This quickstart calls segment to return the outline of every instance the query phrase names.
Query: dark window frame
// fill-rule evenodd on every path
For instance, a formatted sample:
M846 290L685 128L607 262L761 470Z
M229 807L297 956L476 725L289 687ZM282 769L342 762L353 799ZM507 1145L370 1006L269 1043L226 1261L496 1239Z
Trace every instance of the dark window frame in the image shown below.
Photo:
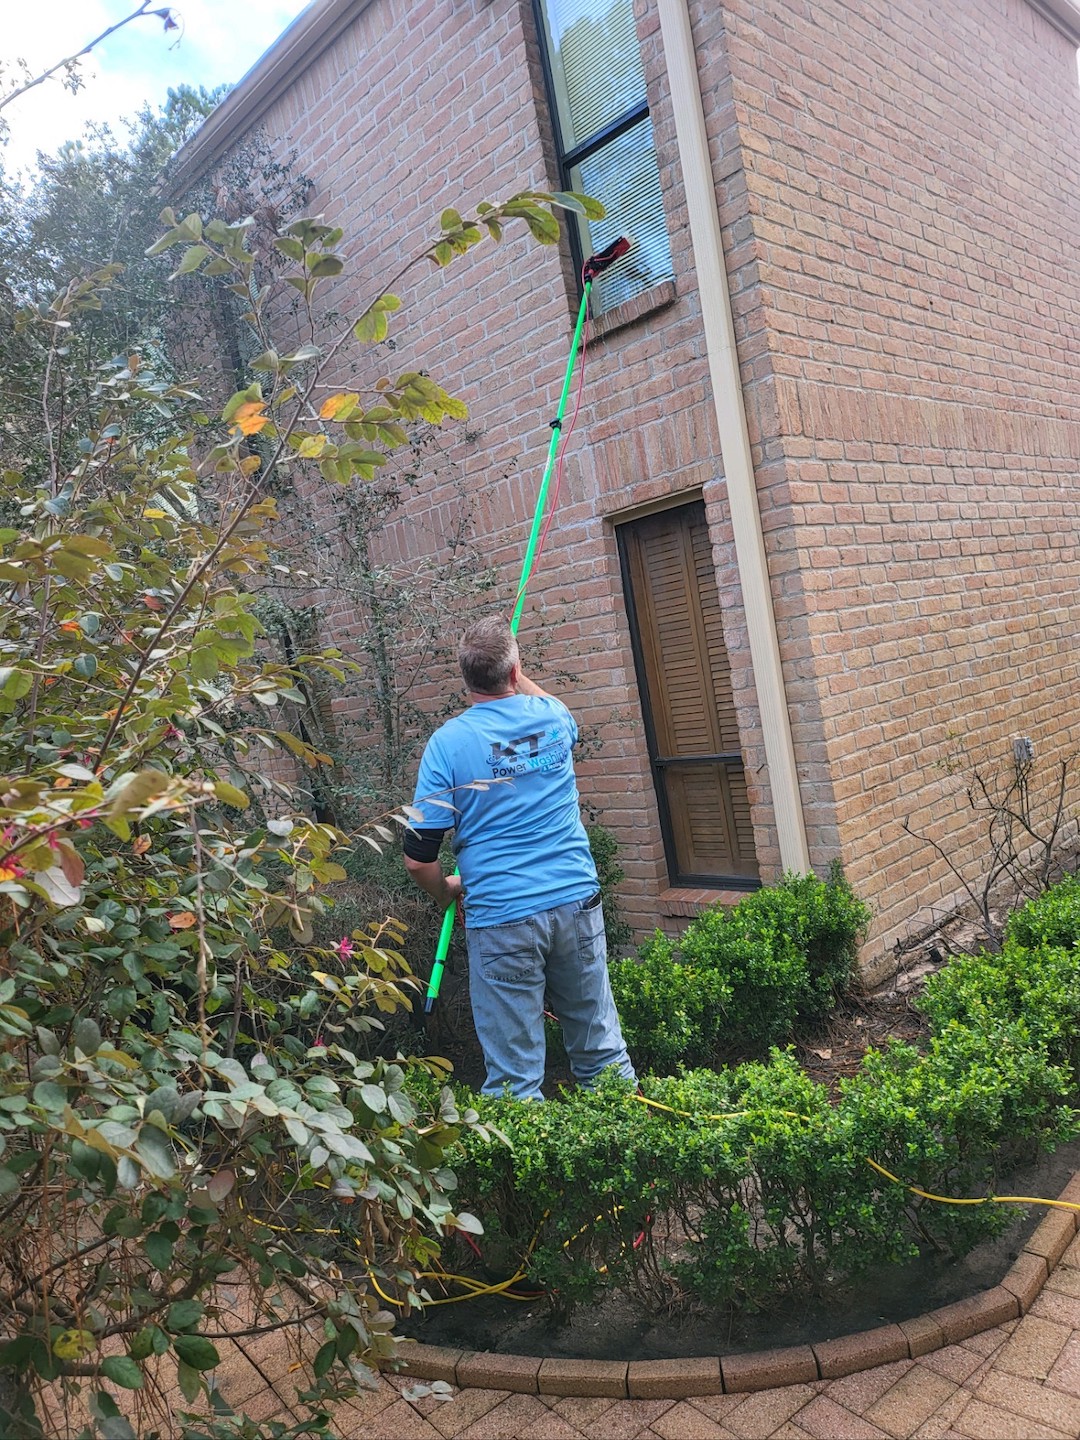
M745 876L703 874L680 871L670 805L663 773L670 765L735 762L744 767L744 759L741 753L731 752L706 756L672 757L660 755L657 733L632 573L630 550L630 534L638 523L672 511L700 509L704 515L704 503L698 499L680 501L656 511L617 523L615 528L623 592L626 607L638 694L641 705L650 767L655 792L669 885L677 889L694 888L752 892L761 888L762 880Z
M542 0L532 0L532 11L539 50L548 112L551 125L561 190L572 189L571 174L573 168L619 138L651 114L647 97L585 140L568 150L565 145L543 11ZM579 299L582 292L581 274L585 259L582 246L580 224L574 223L567 226L576 281L576 292Z

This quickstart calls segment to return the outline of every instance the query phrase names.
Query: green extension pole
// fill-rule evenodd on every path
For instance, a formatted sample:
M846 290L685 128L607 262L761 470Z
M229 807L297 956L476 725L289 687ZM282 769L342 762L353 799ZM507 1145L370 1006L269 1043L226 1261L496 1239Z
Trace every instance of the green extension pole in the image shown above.
M516 601L510 623L512 634L517 634L544 516L549 488L561 439L561 430L592 288L592 277L585 281L556 417L552 424L552 435L525 553ZM445 912L424 1004L424 1014L430 1014L438 997L451 940L457 907L455 902Z

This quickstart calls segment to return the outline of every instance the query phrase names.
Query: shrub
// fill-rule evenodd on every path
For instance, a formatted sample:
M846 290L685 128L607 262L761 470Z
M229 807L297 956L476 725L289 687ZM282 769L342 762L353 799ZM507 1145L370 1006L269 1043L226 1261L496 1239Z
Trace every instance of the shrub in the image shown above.
M477 1227L450 1199L457 1184L443 1154L475 1120L442 1092L424 1113L407 1094L410 1074L445 1075L445 1061L364 1060L351 1048L372 1018L408 1006L416 991L394 922L357 928L332 950L312 944L324 886L343 882L344 833L298 812L260 755L281 749L315 770L326 758L289 728L304 675L322 667L341 677L336 652L304 653L289 664L267 662L249 592L270 569L275 479L317 455L328 484L365 480L405 438L401 423L461 414L464 408L424 373L407 372L366 412L356 393L330 396L311 430L313 392L330 348L344 382L344 333L289 355L269 343L267 287L255 286L248 224L203 223L196 213L172 224L155 251L184 245L178 272L228 276L254 306L247 319L265 346L255 380L210 421L191 392L164 384L135 351L100 369L80 368L75 337L106 305L118 266L73 283L51 306L21 308L15 327L42 388L20 399L43 428L43 445L28 459L0 426L0 464L14 519L0 534L0 951L7 961L0 991L0 1434L40 1434L31 1391L53 1381L90 1405L89 1434L135 1440L106 1385L153 1393L158 1359L169 1356L188 1404L211 1399L216 1337L237 1325L217 1281L238 1270L261 1292L253 1334L322 1323L324 1341L297 1403L304 1432L323 1433L322 1401L373 1379L370 1364L393 1353L392 1318L375 1297L377 1283L418 1304L413 1287L450 1229ZM338 230L304 219L276 239L315 336L314 290L344 269ZM315 1210L321 1235L342 1223L337 1201L362 1201L349 1274L330 1264L302 1220ZM481 239L450 209L429 257L442 265ZM213 1392L214 1415L184 1426L183 1435L260 1434L255 1421L237 1420ZM400 300L387 294L357 319L352 336L365 347L381 339ZM548 231L535 197L517 197L517 214ZM503 209L484 212L498 233Z
M1008 939L1028 947L1045 945L1071 947L1080 947L1080 875L1073 875L1064 879L1041 896L1029 902L1011 915L1007 923L1006 934Z
M618 843L611 831L601 824L592 824L586 828L591 853L596 866L601 894L608 956L613 958L621 956L631 943L633 933L629 924L621 917L616 890L626 875L618 861Z
M1055 945L1030 950L1013 940L1002 954L961 957L933 979L922 1004L933 1031L925 1052L900 1042L867 1054L857 1075L842 1083L836 1104L801 1071L791 1054L774 1050L768 1062L641 1079L643 1103L617 1077L542 1106L477 1100L481 1115L505 1128L513 1148L500 1149L465 1135L458 1172L462 1197L538 1281L559 1291L553 1303L564 1312L610 1285L667 1307L691 1296L713 1305L766 1305L773 1298L852 1283L869 1270L911 1257L927 1245L959 1255L1006 1227L1016 1210L989 1202L1007 1168L1080 1134L1080 1111L1076 1110L1080 987L1074 952ZM615 966L630 1021L647 1036L649 1013L667 1014L668 1026L652 1050L677 1049L691 1026L686 1005L690 968L669 940L659 934L644 946L642 963ZM694 924L727 953L772 943L777 914L789 914L802 889L790 883L783 902L759 904L725 932L715 911ZM860 912L840 894L838 920L816 918L836 954ZM1051 916L1062 911L1052 894L1040 903ZM941 1204L934 1195L987 1203Z
M712 1057L732 988L717 970L683 963L676 959L674 943L659 930L639 948L638 956L612 962L609 966L612 989L627 1046L638 1068L667 1073L680 1064L703 1064Z
M780 884L751 893L734 907L706 909L691 922L676 945L658 933L640 949L637 961L614 962L611 969L613 989L630 1047L644 1065L666 1071L678 1062L701 1065L724 1054L761 1053L773 1044L789 1042L799 1024L820 1018L834 1005L838 993L851 977L859 939L870 917L867 908L853 893L836 865L826 883L813 876L786 875Z
M1080 1083L1080 969L1076 950L1048 944L1029 949L1010 936L1001 952L956 957L930 980L916 1003L938 1035L957 1024L986 1034L1001 1026L1022 1026L1032 1043L1043 1047L1053 1062L1067 1066L1075 1083ZM1034 916L1023 933L1033 933L1038 922ZM1053 930L1053 908L1051 914L1047 929ZM1045 898L1052 902L1055 893L1051 890ZM1025 910L1043 905L1041 900Z

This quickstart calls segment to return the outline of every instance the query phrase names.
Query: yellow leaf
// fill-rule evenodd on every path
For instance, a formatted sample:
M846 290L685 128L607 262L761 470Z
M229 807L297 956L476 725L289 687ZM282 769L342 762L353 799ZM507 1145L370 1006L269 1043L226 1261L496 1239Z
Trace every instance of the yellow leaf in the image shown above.
M270 417L265 414L265 401L249 401L240 405L233 416L234 428L238 429L242 435L251 435L259 433L270 421Z
M319 412L320 418L334 420L344 420L356 410L359 397L354 394L341 392L330 396L323 402Z
M171 928L175 930L181 930L190 928L197 923L195 913L186 911L176 913L168 917L168 921Z
M79 1329L67 1329L57 1336L53 1343L53 1353L62 1361L74 1361L91 1352L96 1346L95 1336L90 1331Z

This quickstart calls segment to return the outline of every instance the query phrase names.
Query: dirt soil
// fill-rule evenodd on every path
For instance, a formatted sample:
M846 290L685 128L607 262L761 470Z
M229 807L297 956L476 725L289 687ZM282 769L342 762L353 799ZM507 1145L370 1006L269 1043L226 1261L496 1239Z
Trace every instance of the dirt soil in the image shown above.
M1046 1211L1033 1206L1026 1215L1020 1209L1010 1229L956 1262L930 1255L903 1266L878 1270L856 1289L800 1302L785 1299L782 1311L746 1315L688 1312L663 1317L647 1314L630 1299L616 1293L578 1311L568 1324L555 1329L546 1303L507 1302L494 1297L430 1309L419 1319L404 1321L400 1330L428 1343L507 1353L603 1359L658 1359L741 1352L822 1340L914 1316L996 1285ZM880 1048L890 1036L915 1044L925 1032L924 1022L911 1003L927 976L943 962L941 954L924 952L876 994L846 996L820 1033L798 1046L799 1058L811 1077L835 1094L842 1079L856 1073L867 1048ZM456 1078L478 1088L484 1070L472 1029L463 986L452 985L437 1027L428 1036L428 1049L454 1061ZM1012 1192L1055 1198L1080 1165L1079 1140L1009 1177ZM547 1093L570 1080L558 1060L548 1067Z

